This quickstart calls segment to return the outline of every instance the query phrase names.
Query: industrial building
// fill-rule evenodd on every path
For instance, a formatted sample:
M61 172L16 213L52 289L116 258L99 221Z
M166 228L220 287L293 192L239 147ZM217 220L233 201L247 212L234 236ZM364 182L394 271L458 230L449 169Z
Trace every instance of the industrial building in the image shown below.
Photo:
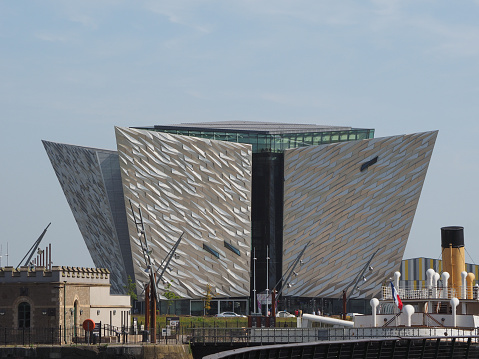
M112 292L121 293L128 276L136 280L139 295L148 281L148 264L135 221L141 209L153 267L158 268L181 235L181 241L162 278L162 284L184 300L174 302L175 313L203 314L206 289L211 286L214 294L210 314L229 310L244 314L256 310L255 294L282 288L282 305L307 302L313 309L321 298L338 298L345 289L355 298L369 298L378 293L383 280L399 269L437 135L434 131L374 139L374 130L347 127L255 122L214 122L145 127L116 128L117 151L113 151L42 141L95 264L110 269Z

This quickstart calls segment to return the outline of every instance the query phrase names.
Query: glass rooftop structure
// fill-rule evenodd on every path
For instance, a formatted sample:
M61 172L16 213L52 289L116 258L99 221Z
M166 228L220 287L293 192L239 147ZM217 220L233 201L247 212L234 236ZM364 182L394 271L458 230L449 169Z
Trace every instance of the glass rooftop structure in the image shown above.
M317 145L348 141L374 138L374 129L362 129L338 126L326 126L306 124L295 124L263 122L235 121L225 122L189 123L170 125L159 125L143 127L134 127L134 128L209 139L242 143L251 144L253 153L268 152L282 153L286 149L312 145Z

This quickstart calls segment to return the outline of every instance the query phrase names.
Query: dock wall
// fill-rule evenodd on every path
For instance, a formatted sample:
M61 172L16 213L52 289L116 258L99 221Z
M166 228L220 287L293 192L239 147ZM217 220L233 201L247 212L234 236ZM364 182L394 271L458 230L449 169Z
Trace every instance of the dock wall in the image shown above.
M193 356L188 345L110 345L106 346L52 346L22 347L0 347L0 358L29 358L52 359L88 358L117 359L193 359Z

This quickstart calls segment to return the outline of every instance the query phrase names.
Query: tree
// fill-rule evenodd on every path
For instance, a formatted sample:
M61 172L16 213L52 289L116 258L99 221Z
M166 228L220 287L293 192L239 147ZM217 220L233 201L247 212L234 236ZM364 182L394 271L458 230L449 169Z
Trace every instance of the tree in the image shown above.
M211 302L212 298L216 295L213 293L213 289L211 285L209 284L207 284L204 299L204 308L206 313L208 313L211 308Z
M172 291L170 289L174 281L170 281L172 282L166 282L165 286L164 287L164 291L163 296L168 299L167 304L167 314L170 314L170 307L173 303L175 299L181 299L181 296L180 296L176 294Z
M136 283L132 281L131 277L129 275L128 277L128 281L127 285L123 286L126 291L126 293L130 296L131 300L130 304L132 304L134 300L137 300L136 287Z

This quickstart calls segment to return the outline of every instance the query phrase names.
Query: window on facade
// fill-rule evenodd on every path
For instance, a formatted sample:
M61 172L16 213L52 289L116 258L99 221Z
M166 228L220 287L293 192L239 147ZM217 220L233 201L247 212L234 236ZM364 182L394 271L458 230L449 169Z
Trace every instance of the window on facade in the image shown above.
M30 328L30 321L31 311L30 304L26 302L23 302L19 304L18 309L18 327L21 328Z
M205 244L203 244L203 249L205 250L214 256L218 258L220 258L220 254L215 250L209 246Z
M235 247L229 243L225 241L224 240L224 245L225 247L239 256L241 255L240 250Z
M369 167L375 164L378 160L378 156L377 156L372 159L362 164L360 170L361 172L365 170Z

